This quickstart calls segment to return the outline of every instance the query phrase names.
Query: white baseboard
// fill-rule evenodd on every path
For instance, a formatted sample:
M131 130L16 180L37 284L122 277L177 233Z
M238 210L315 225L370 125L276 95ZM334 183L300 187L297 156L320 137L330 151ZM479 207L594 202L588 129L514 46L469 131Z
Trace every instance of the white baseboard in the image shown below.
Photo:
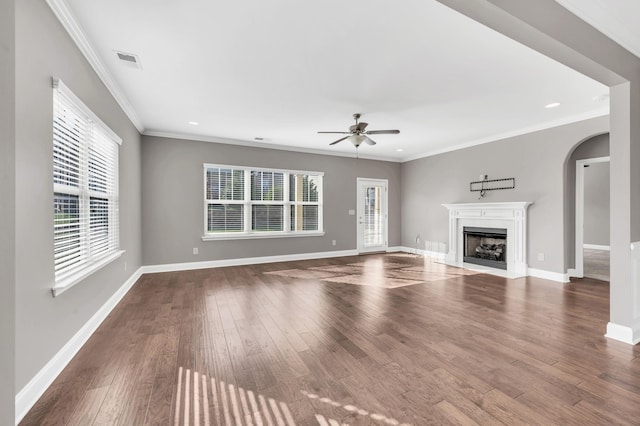
M560 273L554 272L538 269L532 268L528 268L528 275L535 277L549 280L563 283L570 282L568 273Z
M319 252L284 255L232 259L182 263L142 266L142 273L149 273L170 272L190 270L237 266L292 261L318 259L335 257L356 256L359 254L357 250L344 250L340 251Z
M404 252L421 256L426 257L434 258L439 261L443 261L447 253L433 251L429 251L421 249L416 249L415 247L399 246L397 251Z
M583 244L583 248L588 249L599 250L606 251L610 251L610 246L608 245L603 245L587 244Z
M27 384L15 397L15 403L16 423L17 425L52 383L91 336L113 309L142 275L142 268L139 268L106 302L84 325Z
M567 275L570 277L583 278L583 275L578 273L577 269L573 268L569 268L567 271Z
M386 251L387 252L389 253L402 252L404 251L404 247L400 246L395 246L393 247L388 247Z
M624 326L610 322L607 325L607 329L605 337L609 338L633 345L640 343L640 323L635 328L631 327Z

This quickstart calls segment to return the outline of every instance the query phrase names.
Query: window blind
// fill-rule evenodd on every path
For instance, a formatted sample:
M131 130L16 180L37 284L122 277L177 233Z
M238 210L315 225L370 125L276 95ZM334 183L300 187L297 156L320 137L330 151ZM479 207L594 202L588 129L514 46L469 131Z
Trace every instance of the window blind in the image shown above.
M121 140L109 129L59 80L54 80L53 138L54 266L57 281L77 272L119 249L118 192L118 147Z
M314 231L319 230L319 192L322 176L305 174L290 174L289 179L291 209L290 217L291 223L289 228L293 231Z
M243 234L243 237L271 233L291 234L318 231L322 231L322 184L323 174L318 172L312 173L270 169L260 169L236 166L209 165L204 164L205 198L205 234Z

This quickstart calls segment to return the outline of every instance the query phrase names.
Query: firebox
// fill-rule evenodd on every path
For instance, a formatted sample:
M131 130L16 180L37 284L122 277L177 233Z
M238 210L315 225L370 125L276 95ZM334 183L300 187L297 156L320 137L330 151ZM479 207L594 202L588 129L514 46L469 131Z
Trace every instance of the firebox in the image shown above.
M463 261L467 263L471 263L500 269L507 270L507 229L476 227L463 227L464 245Z

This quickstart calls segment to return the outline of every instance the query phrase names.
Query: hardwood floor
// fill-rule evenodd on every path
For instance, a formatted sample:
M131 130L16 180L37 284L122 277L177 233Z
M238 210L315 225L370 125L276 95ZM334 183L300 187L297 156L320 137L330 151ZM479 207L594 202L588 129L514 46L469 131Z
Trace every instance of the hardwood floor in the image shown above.
M146 275L142 277L23 420L22 425L145 425L317 425L538 424L585 425L638 424L640 413L640 349L602 337L608 320L608 284L586 279L564 285L536 278L511 280L460 270L406 255L386 254Z
M590 278L606 281L610 281L610 251L604 250L589 249L585 248L583 251L583 266L584 276Z

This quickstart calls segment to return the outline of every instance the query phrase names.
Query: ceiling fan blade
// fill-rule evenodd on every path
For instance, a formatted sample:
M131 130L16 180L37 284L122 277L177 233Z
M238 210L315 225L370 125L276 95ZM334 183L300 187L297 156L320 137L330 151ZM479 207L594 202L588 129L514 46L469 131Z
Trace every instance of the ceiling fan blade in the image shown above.
M361 122L357 124L357 128L362 132L366 131L365 130L368 125L369 124L365 122Z
M323 134L351 134L351 132L335 131L319 131L316 133Z
M401 132L398 130L373 130L365 132L365 134L372 134L370 135L377 134L398 134Z
M330 144L330 145L334 145L348 138L350 136L346 136L346 137L341 138L331 143Z
M377 143L368 137L366 137L364 141L366 143L369 145L377 145L375 144Z

